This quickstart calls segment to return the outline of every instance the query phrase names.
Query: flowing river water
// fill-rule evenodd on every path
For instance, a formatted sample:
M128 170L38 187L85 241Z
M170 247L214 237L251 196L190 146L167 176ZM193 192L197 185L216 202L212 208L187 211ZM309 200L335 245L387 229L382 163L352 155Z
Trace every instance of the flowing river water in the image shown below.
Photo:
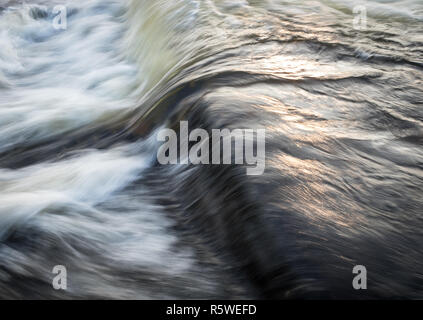
M419 0L302 0L84 0L75 1L58 0L52 1L0 1L0 298L6 298L223 299L278 298L423 298L423 3ZM157 161L157 131L162 127L178 128L180 120L187 120L192 128L266 129L266 168L263 175L248 176L241 165L160 165ZM66 292L52 289L53 266L66 265L68 280ZM368 273L368 290L353 290L353 266L364 265ZM66 28L54 27L55 5L66 9ZM356 6L366 8L366 27L357 28Z

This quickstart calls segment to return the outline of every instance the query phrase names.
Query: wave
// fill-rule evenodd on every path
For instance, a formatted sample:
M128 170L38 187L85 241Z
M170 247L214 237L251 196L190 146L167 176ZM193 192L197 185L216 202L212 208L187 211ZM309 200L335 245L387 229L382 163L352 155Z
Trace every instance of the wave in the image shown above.
M422 112L421 27L415 23L421 12L417 2L408 1L408 10L398 2L368 2L370 29L361 33L353 28L350 1L228 1L101 1L58 2L67 6L67 30L53 29L51 8L37 4L8 6L0 15L0 265L0 296L12 298L202 298L284 298L421 298L423 252L417 244L422 242L421 196L423 183ZM160 165L156 162L158 129L166 127L177 130L181 120L187 120L191 128L216 129L247 129L266 128L266 170L262 176L246 176L244 167L236 165ZM364 294L351 289L352 267L364 264L372 274L372 284ZM67 266L72 271L67 292L51 290L51 269L58 264ZM407 21L392 19L383 25L379 18L388 14L407 17Z

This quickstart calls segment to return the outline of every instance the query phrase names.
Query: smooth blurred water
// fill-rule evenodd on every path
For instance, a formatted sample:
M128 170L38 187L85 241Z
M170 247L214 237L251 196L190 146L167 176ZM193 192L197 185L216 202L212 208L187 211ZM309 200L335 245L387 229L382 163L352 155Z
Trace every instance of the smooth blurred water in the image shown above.
M278 1L194 0L66 1L33 1L0 3L0 116L0 296L8 298L368 298L423 298L423 254L422 250L423 138L423 2L414 0L390 1ZM266 170L263 176L247 177L243 166L159 166L156 160L156 130L165 126L177 129L180 120L188 120L191 128L217 129L266 128ZM365 264L369 273L369 288L365 293L352 290L353 266ZM68 267L68 291L62 292L51 289L52 268L59 264ZM53 6L61 4L67 8L67 29L55 30ZM359 31L354 23L357 5L366 8L366 28Z

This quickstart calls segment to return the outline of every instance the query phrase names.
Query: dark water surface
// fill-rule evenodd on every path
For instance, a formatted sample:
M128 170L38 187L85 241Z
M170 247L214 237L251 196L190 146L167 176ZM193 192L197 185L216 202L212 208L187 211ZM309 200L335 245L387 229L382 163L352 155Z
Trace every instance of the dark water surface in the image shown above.
M47 2L3 2L0 18L0 298L115 298L120 299L183 298L423 298L423 3L419 1L364 1L340 0L300 1L192 0L64 1ZM266 170L262 176L247 176L244 166L159 165L156 159L158 128L178 128L179 120L188 120L191 128L266 129ZM68 272L68 290L56 291L51 286L54 265L66 265ZM352 268L363 264L368 270L368 290L354 291ZM67 26L64 31L53 28L53 7L59 3L67 8ZM367 27L357 28L354 13L359 4L367 9Z

